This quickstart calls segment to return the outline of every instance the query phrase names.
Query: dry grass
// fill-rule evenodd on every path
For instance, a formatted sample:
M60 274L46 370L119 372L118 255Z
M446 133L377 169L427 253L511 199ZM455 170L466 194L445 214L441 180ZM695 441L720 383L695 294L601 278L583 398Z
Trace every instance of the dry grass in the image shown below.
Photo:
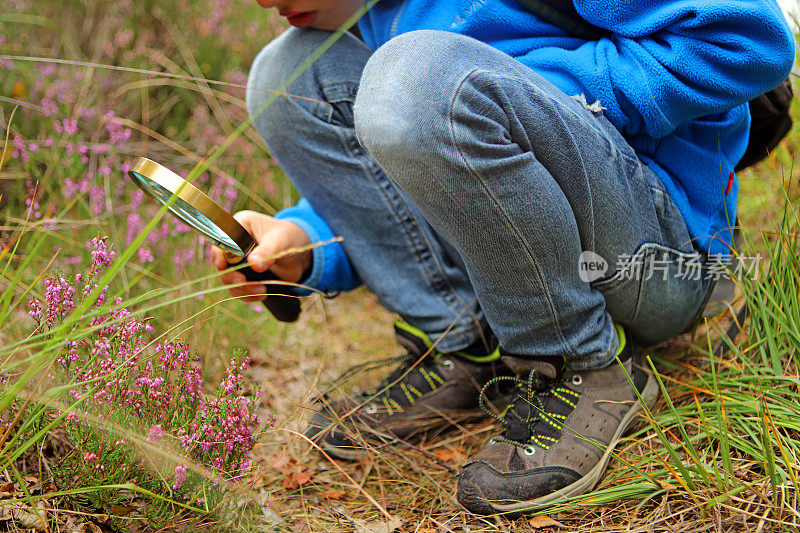
M296 433L302 432L304 415L313 407L312 396L350 365L400 352L390 335L393 317L379 308L371 295L362 292L330 301L316 301L293 329L287 345L270 349L280 357L260 356L251 376L267 388L268 403L278 414L277 430L259 447L260 475L256 483L259 490L269 492L273 510L285 519L285 525L296 531L349 531L364 527L386 532L386 512L397 519L404 531L532 531L540 522L535 518L478 517L467 512L455 501L455 477L459 467L497 428L488 421L472 423L428 441L397 444L372 450L368 457L360 462L333 461L316 451L309 442ZM772 502L767 479L722 503L708 506L708 502L720 494L715 490L697 491L691 496L669 479L662 481L665 492L646 501L636 497L602 505L586 505L549 515L564 527L546 526L541 531L558 530L589 532L645 531L661 532L794 530L798 523L797 502ZM692 348L689 334L649 350L660 358L680 364ZM622 459L650 454L660 446L652 430L620 447ZM630 477L630 469L620 461L612 462L605 480L597 489L605 489ZM687 364L677 371L664 371L675 403L692 400L673 396L677 383L687 380L696 369ZM764 476L757 464L733 460L737 479L747 483ZM654 411L665 410L663 398ZM370 502L364 493L371 495L378 505Z

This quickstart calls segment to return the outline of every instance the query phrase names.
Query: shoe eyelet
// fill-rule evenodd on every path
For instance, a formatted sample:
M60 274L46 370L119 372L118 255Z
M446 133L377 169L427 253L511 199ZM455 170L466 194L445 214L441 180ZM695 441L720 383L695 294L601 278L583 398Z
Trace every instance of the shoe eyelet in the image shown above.
M535 453L535 448L534 448L531 446L525 446L523 449L523 453L528 456L533 456Z
M579 375L573 375L571 379L572 384L578 386L582 384L582 377Z
M448 359L445 359L439 362L444 367L448 369L452 370L455 366L452 360Z
M367 414L373 414L377 413L378 409L377 405L375 403L371 403L366 407L365 412Z

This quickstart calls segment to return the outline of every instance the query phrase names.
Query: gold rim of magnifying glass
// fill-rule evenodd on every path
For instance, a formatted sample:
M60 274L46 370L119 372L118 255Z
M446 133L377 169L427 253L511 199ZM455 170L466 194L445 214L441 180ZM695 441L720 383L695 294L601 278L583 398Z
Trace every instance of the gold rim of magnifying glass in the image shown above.
M138 157L128 172L133 181L147 194L152 197L152 195L132 173L137 173L143 175L190 205L206 217L227 235L242 251L246 255L255 246L255 241L243 226L236 221L234 217L201 191L172 171L152 160L142 157ZM213 238L214 242L226 251L238 254L228 246Z

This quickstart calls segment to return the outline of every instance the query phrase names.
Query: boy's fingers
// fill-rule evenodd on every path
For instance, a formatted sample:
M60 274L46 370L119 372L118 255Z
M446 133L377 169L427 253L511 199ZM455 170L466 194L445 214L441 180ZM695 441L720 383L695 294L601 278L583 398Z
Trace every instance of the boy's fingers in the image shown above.
M230 271L219 276L224 285L237 285L229 288L228 291L232 296L243 299L246 301L259 301L264 299L266 294L266 287L262 284L256 283L245 285L239 285L246 282L246 278L240 272Z
M239 272L233 271L223 273L219 276L223 284L230 285L242 283L246 281L244 275Z
M221 271L230 267L225 260L223 251L219 248L215 246L211 246L211 255L212 261L216 269Z
M293 223L281 220L259 213L245 210L235 214L234 218L251 234L258 244L249 254L247 260L254 272L262 273L279 264L278 270L283 274L280 278L296 281L304 269L304 264L309 262L308 254L287 256L276 261L275 257L289 249L300 247L310 243L308 236L303 229Z
M280 236L275 234L275 232L270 232L264 236L264 240L248 255L248 261L253 269L258 272L263 272L269 269L275 261L273 256L288 248L280 242Z

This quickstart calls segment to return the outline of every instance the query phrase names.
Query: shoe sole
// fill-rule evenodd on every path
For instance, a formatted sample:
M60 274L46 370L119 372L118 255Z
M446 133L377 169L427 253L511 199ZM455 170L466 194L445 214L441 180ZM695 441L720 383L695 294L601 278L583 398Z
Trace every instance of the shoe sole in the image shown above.
M566 487L545 496L533 500L504 504L495 503L482 498L474 508L478 508L488 506L498 513L510 513L531 510L537 507L543 507L592 490L601 479L611 458L611 454L624 433L633 422L635 417L643 409L637 401L623 417L611 442L598 463L584 476ZM646 405L652 406L658 398L660 391L656 378L650 374L647 383L641 395Z
M368 456L368 449L364 448L355 448L357 447L348 448L333 446L323 441L318 443L317 443L324 452L338 459L349 461L359 461Z

